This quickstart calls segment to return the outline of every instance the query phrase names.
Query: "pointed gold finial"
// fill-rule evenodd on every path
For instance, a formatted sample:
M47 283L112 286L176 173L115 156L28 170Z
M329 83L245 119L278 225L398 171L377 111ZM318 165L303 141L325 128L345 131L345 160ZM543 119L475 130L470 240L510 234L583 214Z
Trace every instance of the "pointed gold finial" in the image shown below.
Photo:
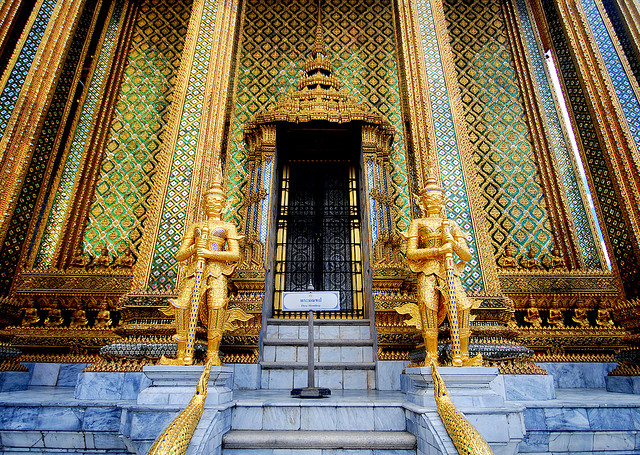
M321 0L318 0L317 9L317 20L315 36L314 44L312 50L312 57L317 59L319 58L323 59L327 56L326 48L324 40L324 33L322 23L322 15Z
M361 121L368 122L382 126L386 133L388 138L393 138L394 130L383 117L378 114L372 113L370 107L359 103L342 88L343 84L341 80L335 76L328 48L325 43L322 21L322 0L317 0L317 20L313 44L303 68L304 74L298 80L296 85L297 91L291 91L268 110L259 112L245 129L245 135L250 134L258 123L283 121L296 123L320 120L342 123L354 121Z
M214 162L211 183L209 187L205 192L205 194L214 194L219 195L224 198L226 197L223 186L223 179L222 168L220 159L219 154Z

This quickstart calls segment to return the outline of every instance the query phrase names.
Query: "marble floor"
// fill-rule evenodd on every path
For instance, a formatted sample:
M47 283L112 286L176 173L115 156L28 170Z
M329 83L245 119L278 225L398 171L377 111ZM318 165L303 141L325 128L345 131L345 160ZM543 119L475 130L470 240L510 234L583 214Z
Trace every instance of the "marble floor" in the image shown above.
M572 406L597 407L608 407L612 406L621 407L640 407L640 395L621 393L609 392L604 389L591 389L587 388L575 389L566 389L558 388L556 391L556 399L543 401L532 401L522 402L528 407L548 407L568 405Z
M363 405L370 405L374 403L389 405L401 405L405 400L405 394L398 391L354 390L336 390L328 397L320 399L303 399L290 397L290 390L280 389L263 390L233 390L233 398L235 402L245 405L277 404L290 406L315 404L320 406ZM640 395L609 392L603 389L583 389L556 389L556 399L541 401L531 401L523 402L528 407L554 407L566 405L572 406L581 405L587 407L640 407ZM37 386L25 390L0 393L0 406L21 405L62 406L87 404L87 400L79 400L74 397L74 387L59 387ZM104 400L100 404L111 404L132 402L128 400L109 401ZM92 404L97 401L91 400Z

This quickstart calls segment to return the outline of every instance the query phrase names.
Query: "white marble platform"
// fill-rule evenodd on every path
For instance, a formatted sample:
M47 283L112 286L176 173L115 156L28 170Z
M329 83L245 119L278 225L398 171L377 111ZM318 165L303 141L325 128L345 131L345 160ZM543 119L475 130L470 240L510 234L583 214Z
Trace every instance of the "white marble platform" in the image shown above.
M26 390L0 392L0 452L9 454L26 453L130 453L132 449L144 454L155 438L184 406L175 404L138 404L134 397L146 385L140 382L141 373L113 373L83 373L77 378L73 372L81 368L55 367L44 365L33 381L47 385L31 386ZM201 435L197 443L200 453L214 453L232 422L246 431L270 430L277 423L290 426L293 431L338 431L347 423L356 431L406 431L417 437L417 455L447 453L446 436L434 406L411 403L403 392L367 390L335 390L330 398L312 401L291 398L288 390L234 390L228 404L207 409L199 431ZM538 454L640 454L640 395L608 392L603 388L555 389L555 398L539 394L540 399L535 399L536 387L550 387L548 378L542 383L531 382L522 401L506 395L505 408L523 408L523 423L527 433L518 447L519 453ZM496 440L492 433L507 428L517 432L519 425L513 414L493 414L485 408L460 406L460 410L485 434ZM231 449L224 455L282 455L294 453L278 447L266 452L261 449ZM257 366L229 367L243 378L234 378L234 383L255 384ZM337 449L310 449L304 453L315 455L335 455ZM388 455L364 447L358 455ZM495 455L506 452L504 444L494 446ZM403 366L399 363L389 368L389 374ZM191 381L197 380L200 372L193 371ZM77 379L77 389L68 385ZM601 370L603 366L595 366L590 371ZM589 369L568 367L575 371ZM55 379L45 375L48 370ZM410 455L405 450L397 454ZM172 381L164 381L171 388ZM81 386L85 392L77 393ZM191 385L191 395L196 382Z
M438 370L446 386L450 396L456 406L469 407L504 407L505 399L504 385L501 390L491 386L492 382L498 378L498 369L486 367L440 367ZM411 378L416 388L408 393L409 400L419 405L432 407L436 406L431 367L415 367L405 369L406 374Z
M204 370L204 366L189 366L158 365L144 367L143 372L151 382L150 386L139 393L137 399L137 405L161 405L166 404L171 405L186 406L193 396L198 382ZM227 384L233 372L232 368L221 366L212 366L210 372L205 407L211 407L230 402L232 397L232 392Z

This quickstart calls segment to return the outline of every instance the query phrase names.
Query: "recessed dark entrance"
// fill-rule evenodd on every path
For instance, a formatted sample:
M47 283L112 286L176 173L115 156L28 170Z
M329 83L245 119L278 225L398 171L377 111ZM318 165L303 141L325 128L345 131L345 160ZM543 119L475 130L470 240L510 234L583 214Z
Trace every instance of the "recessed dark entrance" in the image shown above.
M361 232L360 187L360 127L352 126L337 128L320 123L316 125L292 126L284 127L278 133L280 140L278 144L279 178L279 198L276 223L274 317L306 317L306 314L285 313L281 311L282 291L306 291L311 283L315 290L340 291L341 312L328 312L318 316L338 318L360 318L364 316L363 277L363 254Z

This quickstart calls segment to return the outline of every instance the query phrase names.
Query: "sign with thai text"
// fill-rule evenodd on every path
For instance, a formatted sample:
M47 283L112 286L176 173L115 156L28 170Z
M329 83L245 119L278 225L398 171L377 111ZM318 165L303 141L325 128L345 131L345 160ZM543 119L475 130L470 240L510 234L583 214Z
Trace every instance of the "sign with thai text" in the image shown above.
M305 292L283 292L283 298L282 311L340 311L340 305L339 291L309 291Z

